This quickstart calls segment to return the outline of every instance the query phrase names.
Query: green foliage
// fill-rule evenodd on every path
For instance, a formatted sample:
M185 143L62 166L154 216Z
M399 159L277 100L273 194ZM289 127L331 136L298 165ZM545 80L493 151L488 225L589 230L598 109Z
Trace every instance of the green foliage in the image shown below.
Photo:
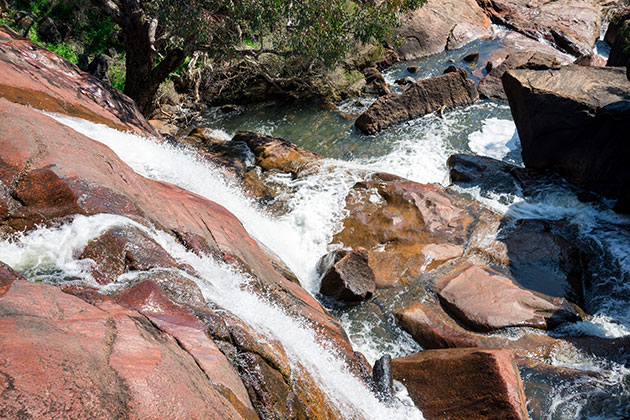
M45 48L62 57L66 59L76 65L78 64L79 60L79 55L71 44L63 43L52 44L46 43L42 44Z
M111 62L109 70L109 79L112 86L121 91L124 91L126 74L125 58L123 54L119 56L114 58Z

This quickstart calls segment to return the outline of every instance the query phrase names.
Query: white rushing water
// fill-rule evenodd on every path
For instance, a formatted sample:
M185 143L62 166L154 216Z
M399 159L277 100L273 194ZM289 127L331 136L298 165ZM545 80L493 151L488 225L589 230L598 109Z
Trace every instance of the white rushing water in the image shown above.
M229 311L255 330L282 343L294 370L306 369L338 409L349 418L382 419L423 419L420 413L401 389L397 403L386 405L379 401L363 382L351 374L344 362L311 328L260 297L246 287L250 279L226 264L218 263L209 257L197 255L188 251L169 234L149 228L122 216L100 214L88 217L79 215L70 223L58 228L40 228L28 234L19 236L10 241L0 242L0 254L6 263L35 280L57 283L75 278L99 288L92 278L89 270L94 261L76 259L88 242L110 228L117 226L132 226L146 233L166 250L178 261L192 266L200 276L196 278L181 272L199 285L206 299ZM118 281L129 281L133 278L126 273Z
M59 121L109 147L137 172L147 177L173 183L223 205L240 219L249 233L280 256L298 276L304 287L315 293L319 287L314 265L327 251L327 246L340 227L344 215L345 197L355 182L365 178L370 171L385 171L419 182L435 182L446 186L449 182L446 161L451 154L470 151L499 159L512 157L520 148L512 121L494 117L484 118L478 129L461 136L462 126L469 123L464 114L475 106L445 114L443 118L428 116L393 128L383 135L394 137L392 150L383 156L363 158L352 161L326 161L318 170L296 180L280 175L274 181L290 186L289 211L281 216L271 216L249 199L214 166L200 158L194 151L157 142L103 126L67 117L53 116ZM594 282L593 289L603 291L587 298L589 309L594 316L582 322L568 326L564 332L605 337L620 337L630 334L630 286L628 282L630 275L630 220L598 204L581 203L570 189L559 186L541 188L534 196L526 196L518 188L507 194L473 188L455 187L503 214L508 219L549 219L562 220L578 229L581 236L596 242L608 254L610 271L602 271ZM417 344L402 332L399 339L379 342L372 332L373 324L367 321L358 325L342 317L341 321L346 329L352 326L351 338L355 347L373 361L386 351L398 357L418 350ZM206 274L199 282L207 297L227 307L254 325L259 321L263 330L265 321L245 313L247 308L232 307L213 292L213 283L206 284ZM626 392L622 385L629 375L618 366L608 367L595 366L610 383ZM208 261L195 261L196 256L183 254L169 245L168 249L175 256L193 265L200 273L210 273L218 268ZM573 368L587 370L593 367L593 359L558 357L554 362L561 367L570 358ZM553 397L558 410L567 409L567 395L586 395L571 389L563 394L560 390ZM309 369L317 369L317 363L331 364L320 348L313 348ZM84 269L84 262L70 261L65 266L70 277ZM571 401L572 413L579 411L584 398ZM278 324L290 328L286 323L296 322L278 314ZM301 338L313 332L301 331L297 336ZM334 378L338 385L350 378ZM32 259L41 255L40 251L32 251ZM337 402L342 406L348 402L344 400Z

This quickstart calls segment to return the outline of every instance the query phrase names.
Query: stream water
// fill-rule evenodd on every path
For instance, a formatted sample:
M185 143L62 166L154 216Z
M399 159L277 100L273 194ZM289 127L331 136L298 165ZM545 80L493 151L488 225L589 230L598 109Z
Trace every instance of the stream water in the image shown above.
M228 115L212 109L194 124L212 128L217 136L230 137L236 130L250 130L278 136L330 158L316 171L298 180L278 175L273 182L284 183L292 193L286 198L288 210L278 215L271 214L243 194L220 170L200 158L193 150L177 147L68 117L54 116L57 120L111 148L124 161L142 175L176 184L225 206L240 219L248 232L280 256L299 278L304 287L316 295L319 283L314 267L341 226L346 196L353 185L373 171L386 171L422 183L450 184L446 160L453 153L470 153L493 157L521 166L519 141L508 105L481 101L474 105L444 113L443 117L429 115L394 127L374 136L362 136L353 129L353 118L375 98L361 98L361 103L347 102L330 111L307 105L256 105ZM552 183L527 196L515 185L512 191L453 187L503 214L507 220L544 218L564 221L601 248L600 267L586 297L585 307L593 316L564 330L573 334L618 337L630 335L630 218L612 212L610 202L581 203L572 189L561 183ZM171 236L141 227L176 258L193 266L202 276L196 279L206 298L282 342L290 356L318 380L331 399L350 419L360 413L368 418L401 419L422 418L401 390L396 405L384 406L344 368L342 361L317 342L313 331L240 286L248 281L247 277L211 260L186 252ZM568 352L559 352L546 362L573 369L598 372L596 377L551 378L525 368L522 372L532 419L630 419L630 370L620 363ZM75 260L76 251L109 226L135 223L117 216L103 215L79 218L60 228L39 230L0 244L2 260L34 280L52 282L80 278L90 282L88 262ZM373 361L386 352L399 357L422 349L390 319L366 318L349 311L336 311L355 347ZM440 54L415 62L424 69L416 78L429 77L454 61L457 66L467 65L458 59L474 49L486 54L496 48L497 39L476 42L459 51ZM406 75L403 64L387 72L388 80Z

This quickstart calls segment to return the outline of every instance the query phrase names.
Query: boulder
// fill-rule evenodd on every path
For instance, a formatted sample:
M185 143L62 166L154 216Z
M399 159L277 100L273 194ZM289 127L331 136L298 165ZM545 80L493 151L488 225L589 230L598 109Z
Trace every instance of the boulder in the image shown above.
M42 41L55 44L63 41L63 37L56 23L51 17L45 17L39 22L37 30L39 36Z
M390 93L389 88L381 72L375 67L369 67L361 71L365 77L366 82L366 86L364 92L368 94L374 94L380 96L386 95Z
M429 0L426 4L414 11L410 12L402 18L402 26L396 31L397 35L403 39L403 43L398 49L400 56L404 60L409 60L441 52L448 48L453 49L458 48L466 43L490 34L490 21L478 4L473 0Z
M375 275L378 287L387 287L398 283L405 284L413 281L423 273L437 269L441 265L462 255L471 234L483 220L496 218L494 214L462 196L445 191L437 185L424 185L385 174L377 174L373 180L356 183L346 200L347 217L343 221L343 229L333 237L333 243L352 248L363 247L369 250L369 264Z
M321 273L320 293L326 296L331 297L339 301L351 303L369 299L373 294L375 290L375 277L373 272L368 263L368 251L364 248L358 248L351 251L338 250L331 253L322 258L318 267Z
M4 70L0 74L0 97L34 108L81 118L125 131L130 130L145 136L159 136L143 117L133 101L114 88L104 83L95 77L81 71L75 65L47 50L21 37L4 25L0 29L0 64Z
M14 281L19 280L26 280L24 276L14 270L6 264L0 261L0 299L9 292Z
M511 327L530 327L543 329L552 328L563 323L578 320L579 316L573 308L564 299L544 299L528 290L518 287L507 277L491 269L473 264L467 263L462 266L458 267L448 275L437 279L434 286L443 305L451 313L462 323L472 329L480 331L491 331Z
M484 78L480 82L478 88L481 97L496 100L505 100L507 98L503 89L501 78L506 71L514 69L534 69L538 70L549 69L560 69L560 63L555 56L548 54L538 52L520 51L509 55L497 66L492 68Z
M429 350L409 356L392 360L392 370L394 378L400 381L406 386L410 396L427 420L449 419L458 420L481 419L506 420L528 420L526 400L520 375L511 351L505 350L484 350L463 348L463 349Z
M605 67L607 64L607 60L601 56L596 54L587 54L579 57L575 60L573 64L584 66Z
M69 419L92 418L112 419L211 418L254 420L258 418L248 402L238 375L220 352L213 352L215 370L204 370L193 355L186 351L178 341L139 313L122 307L101 296L95 305L60 291L57 287L16 280L9 292L0 299L0 388L3 396L2 413L7 418ZM217 349L206 336L204 345ZM245 398L243 405L235 395Z
M90 259L96 263L91 268L92 277L100 284L107 284L116 282L119 276L128 271L144 271L156 268L174 268L178 265L171 255L152 239L137 228L127 227L115 227L109 229L88 243L79 257L81 259Z
M87 68L87 72L101 80L105 81L109 81L109 71L111 58L104 55L97 55L89 64Z
M543 39L562 51L572 55L577 56L590 53L601 32L601 7L590 0L566 0L550 1L546 0L535 2L527 0L476 0L496 24L501 24L519 32L533 39Z
M630 59L630 55L628 51L628 40L626 36L620 35L629 33L630 29L630 16L621 16L618 22L614 22L610 24L606 36L611 47L611 48L607 62L607 66L617 67L626 66Z
M522 146L522 155L525 166L537 169L551 169L579 187L594 191L607 197L620 199L620 204L629 202L627 185L630 181L630 171L625 158L630 154L630 144L625 140L630 129L630 83L626 78L624 69L575 66L567 66L557 70L544 71L526 70L508 71L503 77L503 84L518 131ZM629 212L630 208L619 205L618 211Z
M366 134L373 134L389 126L447 108L474 102L478 99L478 94L473 81L469 79L465 70L461 69L456 72L449 73L424 80L412 85L401 95L392 94L381 97L367 110L358 118L355 124L358 129Z

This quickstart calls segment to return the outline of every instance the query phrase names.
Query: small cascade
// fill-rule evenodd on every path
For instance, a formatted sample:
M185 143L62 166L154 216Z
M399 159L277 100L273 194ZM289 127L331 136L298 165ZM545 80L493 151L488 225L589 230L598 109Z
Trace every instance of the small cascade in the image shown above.
M127 226L140 229L158 243L178 261L192 266L200 276L196 277L180 272L196 282L207 300L234 314L250 327L281 343L295 371L306 369L341 413L348 413L347 418L384 419L412 419L422 420L422 416L401 388L397 394L400 398L389 404L382 403L362 381L349 372L344 362L317 334L314 330L249 290L246 286L251 279L223 263L218 263L209 257L197 255L188 251L169 234L149 228L122 216L100 214L93 216L76 216L72 222L57 228L42 228L8 241L0 242L0 254L8 264L25 274L31 280L55 284L71 281L80 281L101 289L104 293L120 287L120 283L100 287L90 275L89 269L93 261L76 259L88 242L112 227ZM118 282L131 282L143 272L136 272L122 275Z

